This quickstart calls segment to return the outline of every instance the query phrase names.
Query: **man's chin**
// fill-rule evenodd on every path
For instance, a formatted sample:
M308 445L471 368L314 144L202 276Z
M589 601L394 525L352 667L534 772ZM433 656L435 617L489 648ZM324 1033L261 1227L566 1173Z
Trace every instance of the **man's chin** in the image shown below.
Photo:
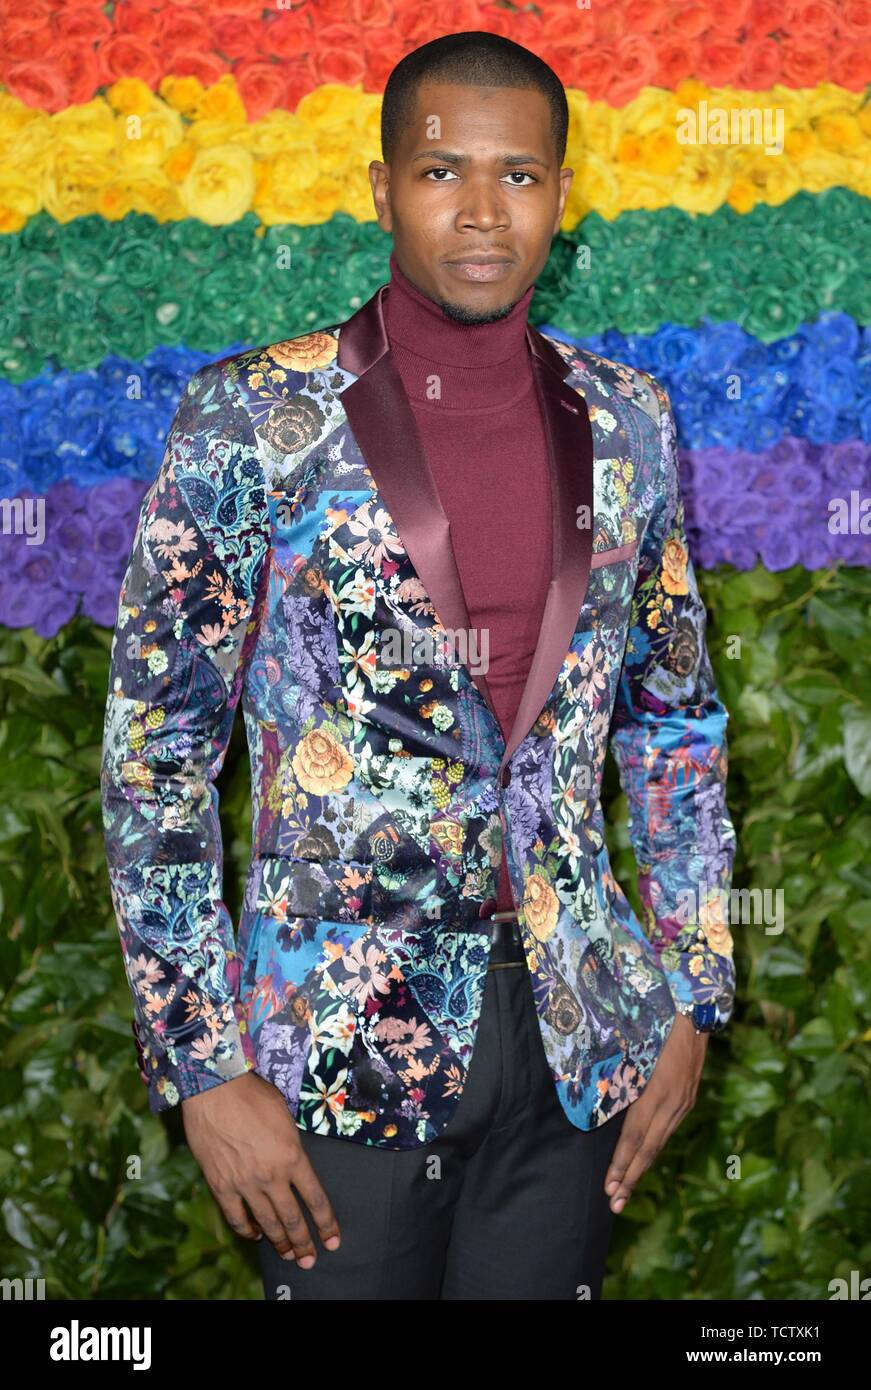
M438 298L436 302L446 316L456 322L470 326L478 325L501 320L510 314L518 300L513 300L505 305L486 310L442 298Z

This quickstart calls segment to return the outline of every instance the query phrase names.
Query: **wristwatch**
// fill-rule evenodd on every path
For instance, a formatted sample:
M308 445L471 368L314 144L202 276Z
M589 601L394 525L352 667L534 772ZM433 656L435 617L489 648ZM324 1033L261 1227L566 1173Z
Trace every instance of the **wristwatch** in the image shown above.
M679 1008L678 1011L688 1017L693 1024L696 1034L717 1032L726 1026L715 1000L704 1004L699 1003Z

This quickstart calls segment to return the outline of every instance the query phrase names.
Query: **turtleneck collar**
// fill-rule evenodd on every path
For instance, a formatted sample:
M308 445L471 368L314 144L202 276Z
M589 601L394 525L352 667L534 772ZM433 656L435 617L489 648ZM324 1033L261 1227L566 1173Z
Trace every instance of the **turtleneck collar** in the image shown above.
M529 306L535 286L531 286L503 319L471 326L452 320L402 273L393 251L390 256L391 276L385 298L385 322L392 355L410 400L424 408L439 410L498 410L523 396L532 384L532 366L526 336ZM432 377L439 378L440 398L432 400Z

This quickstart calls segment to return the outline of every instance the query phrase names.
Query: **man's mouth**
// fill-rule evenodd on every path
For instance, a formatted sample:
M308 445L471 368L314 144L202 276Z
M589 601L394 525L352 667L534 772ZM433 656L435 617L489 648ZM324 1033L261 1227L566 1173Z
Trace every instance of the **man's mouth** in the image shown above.
M450 271L464 279L474 281L492 281L503 277L511 268L513 264L511 259L504 256L481 253L471 253L465 257L457 257L444 263Z

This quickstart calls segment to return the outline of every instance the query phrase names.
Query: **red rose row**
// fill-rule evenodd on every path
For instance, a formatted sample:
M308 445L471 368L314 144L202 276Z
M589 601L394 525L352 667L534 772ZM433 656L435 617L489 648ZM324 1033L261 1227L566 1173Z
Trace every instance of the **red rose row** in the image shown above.
M321 84L337 82L380 93L392 68L408 51L443 33L480 29L502 34L532 49L553 67L564 84L619 108L647 85L672 89L691 76L707 84L765 90L778 83L797 89L828 81L857 92L871 80L871 0L718 0L595 0L587 10L573 0L543 0L531 10L463 0L304 0L291 10L248 0L185 0L126 0L109 15L100 0L6 0L0 22L0 80L19 100L52 113L86 100L121 77L139 77L155 91L165 76L197 76L206 87L232 70L252 121L276 108L294 111L300 98Z

